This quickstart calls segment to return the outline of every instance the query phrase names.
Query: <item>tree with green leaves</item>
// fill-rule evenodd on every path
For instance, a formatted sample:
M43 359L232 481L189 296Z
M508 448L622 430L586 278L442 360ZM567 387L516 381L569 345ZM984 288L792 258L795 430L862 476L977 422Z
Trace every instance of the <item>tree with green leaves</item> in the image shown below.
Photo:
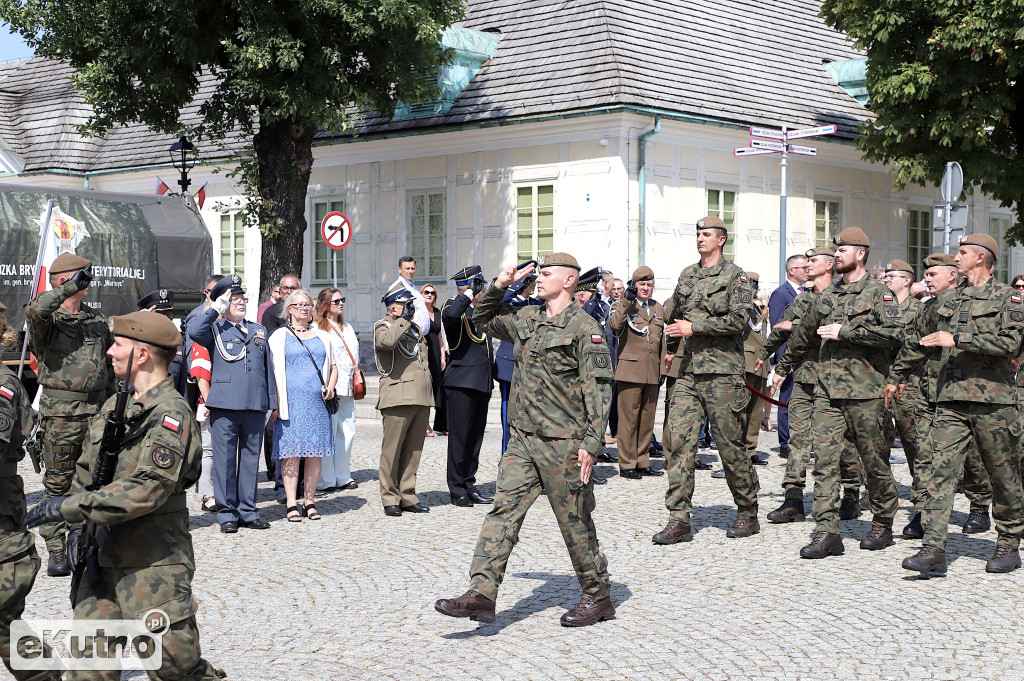
M462 0L277 0L268 3L249 0L74 0L54 3L49 0L0 0L0 17L25 38L37 55L67 61L76 71L73 81L93 113L80 132L100 136L117 124L142 123L157 131L210 142L240 135L251 142L239 159L238 176L249 200L246 213L262 232L262 299L282 273L301 270L305 221L305 199L313 161L312 142L319 131L342 132L352 106L390 114L399 100L410 102L434 96L437 88L430 77L450 55L441 45L441 31L463 16Z
M864 122L859 144L867 160L893 164L896 169L896 185L901 188L910 182L921 184L940 182L946 161L959 161L967 183L972 183L1007 207L1016 204L1018 219L1005 240L1011 245L1024 239L1024 13L1024 0L823 0L821 14L827 24L847 34L868 58L866 78L870 100L868 106L877 118Z

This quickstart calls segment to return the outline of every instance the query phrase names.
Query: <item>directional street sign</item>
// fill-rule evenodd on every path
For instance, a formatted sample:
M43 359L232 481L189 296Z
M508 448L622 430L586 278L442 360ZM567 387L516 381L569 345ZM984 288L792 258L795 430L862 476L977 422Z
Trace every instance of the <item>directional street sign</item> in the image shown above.
M756 137L760 137L783 140L786 139L786 134L780 130L752 126L750 129L750 135Z
M968 204L952 204L950 207L950 230L965 229L968 223ZM941 235L944 230L945 208L944 204L934 205L934 230Z
M751 147L755 148L771 150L772 151L781 152L786 150L786 145L781 142L774 142L755 139L751 139L749 143Z
M322 237L327 246L336 250L341 250L347 246L352 236L352 226L347 216L339 212L335 211L327 214L322 221L321 230Z
M825 126L821 126L790 131L786 132L786 139L795 139L830 134L837 132L837 125L827 125Z
M817 154L817 150L816 148L797 145L791 144L787 144L788 152L791 153L803 155L816 156Z
M756 155L773 154L778 152L768 149L763 149L747 147L734 148L734 155L739 156Z

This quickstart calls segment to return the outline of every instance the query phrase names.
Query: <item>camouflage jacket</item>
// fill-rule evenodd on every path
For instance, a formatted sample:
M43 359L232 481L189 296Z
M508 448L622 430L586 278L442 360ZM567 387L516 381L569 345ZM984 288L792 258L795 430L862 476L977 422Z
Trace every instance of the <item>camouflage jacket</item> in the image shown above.
M730 261L723 259L714 266L703 268L697 263L685 268L680 275L672 297L666 302L666 323L670 324L677 320L687 320L692 323L693 335L678 344L677 355L681 357L679 374L711 374L744 375L745 367L743 344L743 331L748 319L752 296L748 280L743 271Z
M172 379L168 377L137 398L130 397L125 411L128 422L112 483L96 491L84 490L91 481L91 466L100 450L106 413L114 407L115 397L110 398L91 422L82 455L78 460L71 494L60 507L67 522L75 523L90 519L98 525L99 563L105 567L128 568L175 564L183 564L194 570L194 561L185 491L199 479L202 454L200 430L185 400L174 388Z
M904 343L912 335L916 332L918 316L924 307L921 302L909 295L900 305L902 316L904 336ZM926 363L922 362L907 378L907 387L912 390L919 390L922 378L926 370ZM895 363L896 356L892 359Z
M790 337L809 307L815 305L820 293L808 290L799 294L787 308L779 322L788 321L793 323L790 330L777 329L772 330L759 356L766 364L769 359ZM817 380L817 359L820 348L816 334L800 357L784 352L775 370L781 374L794 370L794 382L813 385Z
M841 279L822 291L793 330L777 372L783 375L794 365L793 358L799 357L818 344L817 385L829 399L882 399L891 357L903 341L902 313L891 291L866 274L856 282L844 283ZM837 340L822 341L816 332L819 326L841 324Z
M105 399L113 392L115 383L110 360L105 353L112 343L112 337L104 317L84 304L78 314L71 314L59 306L78 291L74 283L68 281L55 289L42 293L27 305L26 310L30 348L37 358L39 382L45 388L95 394L91 399L70 399L51 395L44 389L40 404L40 413L44 416L79 416L96 414Z
M17 473L17 464L25 455L22 445L32 428L34 415L30 400L20 381L7 367L0 365L0 564L22 554L34 545L34 535L23 529L26 509L23 480Z
M515 362L509 402L508 422L518 429L542 436L577 441L577 447L596 455L602 443L611 397L612 366L609 349L600 325L573 302L554 317L547 317L546 306L513 306L501 303L505 291L491 285L477 306L474 317L478 328L500 339L513 343Z
M972 287L964 283L939 295L921 314L914 339L904 345L891 371L890 382L897 383L905 382L908 375L931 356L936 354L936 390L928 393L937 402L966 401L990 404L1017 404L1016 385L1012 368L1012 358L1020 353L1024 330L1024 307L1021 296L1014 290L992 278L984 285ZM953 333L957 343L954 348L926 348L920 345L919 339L937 331Z

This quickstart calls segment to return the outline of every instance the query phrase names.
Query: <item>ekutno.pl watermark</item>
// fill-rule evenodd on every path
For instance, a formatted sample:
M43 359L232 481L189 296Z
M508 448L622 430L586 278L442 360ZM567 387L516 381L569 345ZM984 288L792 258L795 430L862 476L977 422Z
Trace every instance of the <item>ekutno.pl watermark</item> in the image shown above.
M148 612L140 619L16 620L11 623L11 668L17 670L157 670L161 667L163 650L162 639L170 624L168 617L162 610L155 609Z

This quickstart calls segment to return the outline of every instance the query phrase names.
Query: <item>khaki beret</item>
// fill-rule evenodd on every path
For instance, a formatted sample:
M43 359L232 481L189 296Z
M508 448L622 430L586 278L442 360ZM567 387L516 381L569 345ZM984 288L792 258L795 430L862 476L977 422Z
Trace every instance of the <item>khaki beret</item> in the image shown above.
M141 310L122 316L113 316L109 318L108 325L113 335L124 337L169 349L175 349L184 342L181 334L172 321L163 315L145 310Z
M826 247L818 247L807 250L804 255L808 258L816 256L823 256L834 257L836 252L833 249Z
M971 245L980 247L989 251L995 259L998 259L998 245L995 239L988 234L972 234L967 236L960 241L961 245Z
M833 238L833 243L837 246L845 246L870 247L870 241L867 235L860 227L852 226L842 231Z
M713 216L707 216L697 221L696 226L698 229L715 228L719 229L727 233L727 229L725 223L720 218Z
M937 266L943 266L956 267L954 256L951 254L942 252L929 255L924 259L923 264L925 268L929 268Z
M74 271L82 269L91 265L91 262L83 258L72 253L65 253L58 256L51 265L50 270L50 274L57 274L70 271Z
M632 278L634 282L653 280L654 278L654 272L649 266L642 266L633 271Z
M885 272L907 272L914 276L915 272L913 267L903 260L896 259L888 262L885 266Z
M559 266L573 268L580 272L581 268L576 259L568 253L561 252L543 256L540 260L540 268Z

